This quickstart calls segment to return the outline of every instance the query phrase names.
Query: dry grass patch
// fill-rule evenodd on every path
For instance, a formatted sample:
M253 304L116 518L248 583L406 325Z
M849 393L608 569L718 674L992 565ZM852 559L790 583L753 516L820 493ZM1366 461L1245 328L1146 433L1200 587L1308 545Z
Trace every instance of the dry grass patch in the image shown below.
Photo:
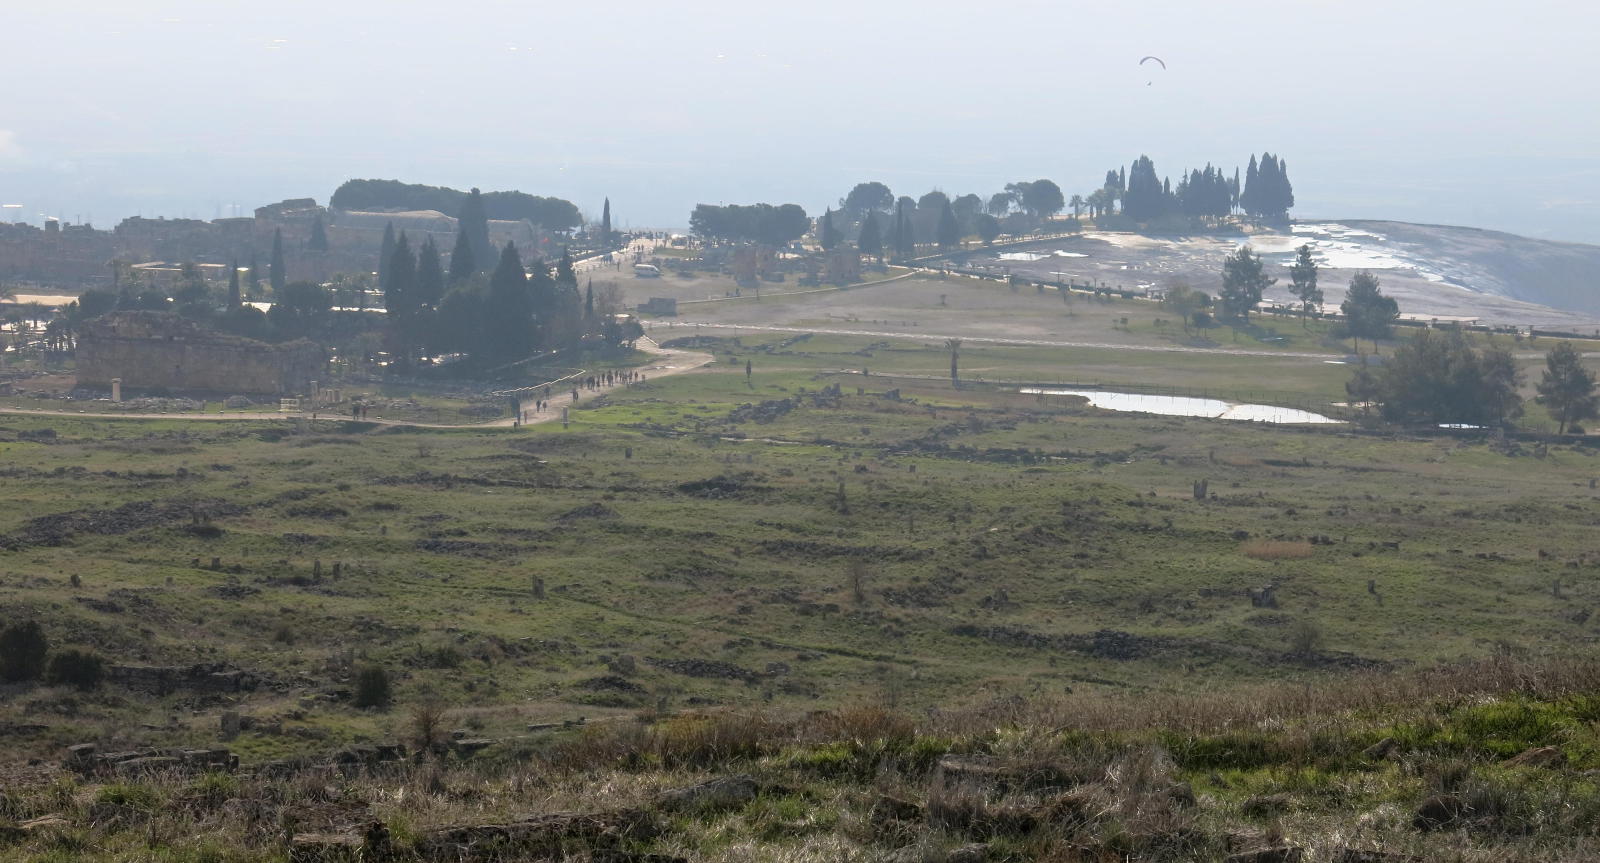
M1242 544L1241 551L1247 557L1259 560L1280 560L1309 558L1314 551L1310 541L1251 540Z

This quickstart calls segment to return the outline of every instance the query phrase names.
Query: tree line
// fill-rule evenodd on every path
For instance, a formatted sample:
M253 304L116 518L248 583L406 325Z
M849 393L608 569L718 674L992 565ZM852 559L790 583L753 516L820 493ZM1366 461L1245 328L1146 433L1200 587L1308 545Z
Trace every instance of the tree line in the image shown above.
M433 210L447 214L459 211L469 196L478 195L477 189L470 193L446 187L404 183L396 180L352 179L340 184L330 199L330 207L346 210L404 211L413 210ZM579 209L572 202L559 198L538 196L516 191L481 193L480 203L489 219L516 221L526 220L551 231L565 231L581 226L584 222Z

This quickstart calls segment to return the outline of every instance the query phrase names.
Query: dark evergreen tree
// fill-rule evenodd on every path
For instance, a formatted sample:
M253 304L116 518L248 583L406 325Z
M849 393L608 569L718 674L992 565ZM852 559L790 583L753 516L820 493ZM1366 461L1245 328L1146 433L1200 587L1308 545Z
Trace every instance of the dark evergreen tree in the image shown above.
M995 216L988 214L980 214L976 220L976 231L979 237L985 245L989 245L1002 233L1002 227L999 220Z
M253 252L251 257L248 276L249 292L252 298L259 298L261 291L261 286L258 262L258 256Z
M875 213L869 210L863 222L857 242L858 250L861 254L875 257L881 262L883 255L883 244L880 230Z
M240 307L242 303L241 288L237 259L231 263L229 270L230 274L229 284L228 305L229 310Z
M1510 353L1492 346L1477 350L1459 330L1443 331L1424 329L1407 339L1384 365L1378 381L1376 398L1386 419L1394 422L1438 424L1500 425L1522 414L1521 398L1518 392L1519 372Z
M464 231L458 231L449 264L449 281L452 286L459 285L471 277L477 270L474 260L471 245Z
M953 248L959 245L961 241L961 232L952 206L948 199L944 203L939 219L936 236L936 240L939 247L946 250Z
M388 272L389 264L394 252L396 237L394 226L392 221L386 224L381 244L378 265L378 285L380 292L386 292L388 285Z
M1582 365L1581 356L1570 342L1562 341L1546 357L1547 367L1540 382L1536 386L1538 403L1546 407L1551 417L1558 422L1558 434L1566 434L1576 424L1600 416L1600 399L1596 395L1596 376Z
M275 296L281 292L286 282L286 271L281 233L281 229L275 229L271 262L270 280L271 286Z
M418 256L416 282L416 306L434 310L442 299L445 291L446 280L439 252L431 235L426 238Z
M831 251L840 243L840 236L833 223L831 208L828 208L821 220L818 229L819 243L825 251Z
M592 279L590 279L586 285L584 309L584 316L585 320L592 323L594 320L594 295Z
M1249 245L1244 245L1226 258L1224 262L1221 290L1218 299L1224 317L1248 319L1249 312L1255 309L1261 302L1265 289L1276 282L1276 278L1270 278L1265 275L1262 259L1253 253Z
M1378 278L1367 271L1360 271L1351 280L1340 310L1346 321L1346 328L1359 349L1359 339L1364 338L1374 341L1388 337L1399 314L1396 300L1381 293Z
M528 357L533 349L534 320L534 305L527 278L519 253L513 243L508 243L501 252L498 263L489 280L489 292L485 306L486 320L483 328L490 354L504 363Z
M911 219L908 215L905 203L906 198L897 202L895 231L894 236L894 249L896 257L903 262L915 257L915 232Z
M392 322L401 327L405 326L419 302L417 283L417 260L410 247L407 235L401 231L390 257L387 282L383 291L386 311Z
M559 286L568 287L576 293L577 287L577 279L569 247L563 247L562 255L557 265L556 272L556 281Z
M609 201L609 197L604 199L600 238L602 245L608 247L613 244L613 237L611 215L611 207Z
M1317 312L1324 299L1323 291L1318 287L1318 269L1308 243L1298 248L1296 262L1290 267L1291 283L1290 292L1299 302L1303 318Z
M1239 206L1247 215L1254 216L1258 213L1257 199L1261 192L1260 174L1256 156L1252 154L1249 161L1245 177L1244 185L1238 201Z
M483 199L479 189L473 187L463 203L458 218L458 229L466 236L471 248L474 266L480 269L487 266L487 262L496 260L496 256L489 237L488 220L484 207Z
M322 217L320 213L314 219L308 243L308 248L313 251L325 252L329 250L329 243Z
M864 219L866 215L872 212L886 212L894 205L895 199L890 188L881 182L871 181L857 184L840 202L842 209L847 217Z

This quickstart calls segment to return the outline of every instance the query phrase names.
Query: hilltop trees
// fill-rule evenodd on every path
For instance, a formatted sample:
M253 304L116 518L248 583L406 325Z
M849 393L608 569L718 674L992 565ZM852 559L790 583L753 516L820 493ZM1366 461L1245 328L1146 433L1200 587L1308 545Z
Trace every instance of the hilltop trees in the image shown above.
M1275 283L1277 279L1265 276L1262 259L1252 251L1248 245L1243 245L1225 259L1223 269L1222 285L1218 300L1222 314L1229 318L1241 318L1247 321L1249 313L1260 304L1265 289Z
M831 251L837 247L840 241L840 235L833 223L833 214L830 207L825 213L818 227L819 243L825 251Z
M485 332L487 353L498 360L508 362L528 356L532 350L535 303L519 253L513 243L508 243L501 253L498 263L489 280L486 308L487 314Z
M1565 434L1579 423L1600 416L1600 399L1596 395L1596 376L1583 366L1578 352L1570 342L1562 341L1546 357L1547 366L1540 381L1536 386L1538 403L1544 406L1558 423L1558 433Z
M881 232L875 213L869 211L863 221L857 244L860 254L875 257L881 262L883 255L883 248Z
M892 236L892 246L894 257L900 261L905 261L915 256L915 228L906 212L905 200L901 199L896 205L894 229Z
M811 229L811 222L803 208L794 204L773 205L764 203L750 205L722 205L698 204L690 215L691 230L702 238L727 242L748 242L771 247L786 246L803 236Z
M1007 184L1005 189L1024 210L1036 218L1047 218L1061 211L1065 206L1065 201L1059 185L1047 179L1032 180Z
M1286 162L1268 153L1263 153L1259 164L1253 154L1248 167L1243 190L1239 196L1239 204L1249 216L1268 221L1287 221L1287 211L1294 206L1294 195L1288 175Z
M848 216L859 219L874 211L881 212L888 212L894 206L894 197L889 187L880 182L872 181L858 184L840 201L841 208Z
M459 212L469 194L450 188L404 183L393 180L357 180L346 181L334 192L329 205L335 209L389 211L412 210L432 210L447 214ZM566 230L582 224L581 214L575 205L563 199L537 196L517 191L481 193L481 201L488 218L515 221L525 220L552 231Z
M470 278L479 269L474 261L471 244L465 233L458 231L449 262L449 282L451 286L456 286Z
M1318 268L1313 258L1309 244L1303 244L1297 251L1296 262L1290 267L1291 283L1290 292L1298 300L1303 319L1307 316L1318 311L1324 299L1324 294L1318 286Z
M948 250L960 245L962 235L952 204L946 199L941 210L936 231L936 242L941 250Z
M1378 278L1367 271L1361 271L1351 278L1345 299L1341 305L1341 312L1346 320L1346 330L1359 348L1359 339L1365 337L1374 342L1391 334L1394 323L1399 317L1397 301L1380 293Z
M999 219L992 215L985 213L976 217L976 232L981 240L986 246L991 244L1002 232L1002 227Z

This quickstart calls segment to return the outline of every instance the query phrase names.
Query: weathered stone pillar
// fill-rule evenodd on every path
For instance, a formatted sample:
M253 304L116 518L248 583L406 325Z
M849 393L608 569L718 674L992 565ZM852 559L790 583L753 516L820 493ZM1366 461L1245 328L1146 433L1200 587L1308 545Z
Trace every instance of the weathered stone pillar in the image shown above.
M122 378L111 378L111 400L116 403L122 402L121 391Z

